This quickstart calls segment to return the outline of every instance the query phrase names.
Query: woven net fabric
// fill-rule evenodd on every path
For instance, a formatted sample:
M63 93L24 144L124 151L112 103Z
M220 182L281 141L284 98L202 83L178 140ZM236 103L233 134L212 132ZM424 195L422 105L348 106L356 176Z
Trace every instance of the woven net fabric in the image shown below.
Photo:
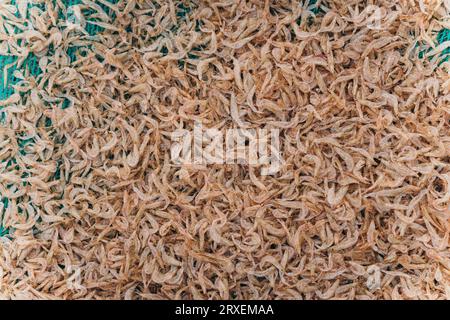
M41 72L39 65L39 59L34 54L30 54L19 66L17 57L12 55L0 55L0 68L2 76L0 78L0 100L4 100L14 93L14 86L21 80L15 74L15 70L20 70L24 75L38 76ZM90 35L94 35L102 31L103 28L95 24L89 22L96 19L89 20L89 16L93 11L88 9L85 13L87 20L86 30ZM75 5L83 4L83 0L62 0L62 2L67 9L67 13L59 12L59 19L70 18L70 8ZM450 29L442 29L438 34L436 38L437 44L441 44L450 40ZM322 8L316 5L316 0L312 0L310 4L311 9L314 14L324 14ZM76 60L77 47L68 47L67 54L72 62ZM30 1L28 7L36 7L42 10L46 9L46 2ZM448 61L450 52L450 48L447 48L442 54L442 61ZM178 15L181 16L188 14L189 8L184 6L178 11ZM95 2L103 9L114 18L113 14L108 7L101 3ZM11 0L10 5L17 5L17 0ZM112 3L117 3L117 0L108 0ZM418 56L423 56L423 52ZM16 15L20 14L17 10Z
M36 77L42 72L39 66L39 58L30 53L23 63L18 64L18 57L11 55L0 55L0 69L2 75L0 79L0 100L4 100L14 93L14 85L18 83L21 80L15 74L15 70L20 70L22 74ZM95 11L87 9L83 12L86 18L86 30L91 36L95 35L103 30L103 28L90 22L92 21L96 21L96 17L89 17ZM65 14L59 9L59 19L70 19L73 13L72 6L83 4L82 0L62 0L61 3L66 7L67 11ZM43 1L28 1L28 8L37 8L41 10L46 10L47 4ZM72 62L76 60L76 55L79 47L68 47L67 54ZM99 2L96 2L101 8L114 19L114 15L107 6ZM11 0L9 4L17 6L17 0ZM112 3L117 3L117 0L108 0ZM15 14L19 15L18 9ZM53 0L53 4L55 4L56 0Z
M438 33L437 40L440 45L441 44L450 41L450 29L443 29ZM443 59L444 61L448 61L450 56L450 48L446 48L442 53Z
M1 72L0 83L0 100L4 100L11 96L15 91L14 86L18 84L21 80L19 74L27 76L37 77L43 72L39 66L39 58L31 52L21 63L18 57L11 54L0 55L0 68ZM88 9L84 14L86 18L86 30L91 37L102 31L103 28L89 21L96 21L96 17L90 17L92 10ZM58 19L71 19L71 14L73 14L72 6L82 4L82 0L61 0L67 10L64 14L60 9ZM29 1L27 5L28 9L35 8L39 10L46 10L46 1ZM73 46L68 48L66 53L72 63L76 60L80 47ZM24 153L26 146L34 142L30 139L17 140L19 146L20 152ZM4 217L0 217L0 237L8 235L9 230L2 225L1 221ZM3 208L7 208L9 204L8 198L4 197L0 193L0 204ZM114 18L114 14L110 11L108 7L101 3L96 2L104 11ZM6 167L14 166L17 163L14 158L7 160ZM4 112L1 111L2 107L0 107L0 123L2 123L5 116ZM16 0L11 0L8 4L16 6L18 5ZM112 3L117 3L117 0L108 0ZM16 10L15 15L19 16L19 10ZM55 179L59 173L59 170L56 171ZM20 30L15 30L16 34ZM57 1L53 1L53 5ZM46 124L51 125L51 122Z
M2 76L0 80L0 100L8 99L14 92L14 87L20 80L15 74L16 69L22 71L22 74L29 75L36 77L41 74L41 70L39 66L39 58L31 53L22 63L18 64L18 57L11 55L0 55L0 70L2 70ZM84 13L87 19L86 31L92 36L95 35L103 30L103 28L95 24L88 22L97 20L95 18L89 19L91 14L95 11L89 9ZM62 0L61 2L67 9L66 16L61 10L59 13L59 19L63 19L70 18L71 6L83 4L83 0ZM309 1L309 7L314 14L323 14L324 12L318 4L316 0ZM177 17L182 18L188 14L191 8L182 5L177 8ZM30 1L27 8L36 7L42 10L46 10L46 5L44 1ZM76 60L77 47L68 47L67 54L72 62ZM97 4L107 13L114 19L114 13L110 11L110 9L102 3L94 1ZM9 3L17 6L17 0L11 0ZM118 0L107 0L111 3L117 3ZM20 13L16 10L16 16ZM57 1L53 0L53 4Z

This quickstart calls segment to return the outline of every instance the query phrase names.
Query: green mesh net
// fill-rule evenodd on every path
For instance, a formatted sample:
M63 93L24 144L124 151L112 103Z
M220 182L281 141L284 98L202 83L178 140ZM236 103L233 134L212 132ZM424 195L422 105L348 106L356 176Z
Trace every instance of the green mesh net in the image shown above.
M23 62L18 65L18 58L11 55L0 55L0 68L1 72L0 83L0 100L4 100L14 93L14 86L21 80L15 74L15 70L20 70L22 74L37 77L41 72L38 59L34 54L30 54ZM91 35L95 35L103 30L103 28L89 21L96 21L96 18L90 18L90 14L95 10L86 10L84 13L87 19L86 31ZM440 44L450 40L450 29L442 29L437 36L437 43ZM71 7L74 5L82 4L82 0L62 0L61 2L67 7L67 18L70 19ZM177 12L178 17L182 18L189 13L190 8L180 2ZM315 15L323 13L315 0L309 2L309 7ZM75 61L77 52L79 48L70 46L67 50L67 54L71 61ZM33 6L45 11L45 2L28 3L29 8ZM108 14L114 18L114 14L108 7L101 3L95 2ZM441 61L448 61L450 51L450 47L443 52ZM419 52L419 57L423 57L427 50ZM117 3L119 0L108 0L112 3ZM63 12L60 12L60 18L64 18ZM16 4L16 0L11 0L11 4ZM16 15L20 14L17 11Z
M29 54L29 56L18 66L18 58L11 55L0 55L0 68L2 75L0 79L0 100L4 100L14 93L14 87L20 80L15 74L15 70L20 70L22 74L37 77L41 72L39 65L39 58L33 54ZM90 14L94 13L94 10L88 10L83 12L85 14L87 23L86 30L91 36L103 31L103 28L89 21L96 21L96 18L90 18ZM177 7L177 16L182 19L189 14L191 8L180 2ZM70 19L70 14L71 6L75 5L82 4L82 0L62 0L61 2L67 7L67 18ZM315 15L323 13L318 5L316 0L311 0L309 3L309 7ZM76 55L79 48L75 47L69 47L67 50L67 54L72 62L76 60ZM114 18L114 12L111 12L110 8L99 2L96 2L103 10L113 18ZM37 7L42 10L45 10L45 5L43 1L38 3L30 3L28 7ZM111 3L117 3L119 0L107 0ZM59 18L66 18L61 11ZM11 4L15 5L17 0L12 0ZM15 15L19 15L18 11ZM181 65L184 61L180 61ZM164 54L164 47L162 50Z
M1 72L0 83L0 100L6 99L14 93L14 86L20 81L17 72L26 76L38 77L42 72L39 66L39 58L31 53L20 63L17 56L9 55L0 55L0 68ZM99 21L94 17L90 17L90 14L94 13L93 9L84 11L86 19L86 31L92 36L102 31L103 28L89 21ZM3 225L3 210L8 208L9 202L8 198L0 196L0 207L4 207L0 212L0 237L8 236L10 230ZM63 0L62 2L67 8L65 15L61 12L59 14L59 19L71 19L71 14L73 14L72 6L83 3L81 0ZM18 138L17 142L19 146L19 153L25 154L26 146L34 143L34 139L22 139ZM79 47L68 47L67 54L71 62L76 61L77 53ZM28 3L28 8L36 7L41 10L45 10L47 5L43 2ZM114 18L114 14L106 5L96 2L110 17ZM1 164L8 168L12 166L16 166L16 159L12 158ZM0 107L0 124L5 116ZM55 179L58 179L59 173L59 167L55 174ZM16 5L16 1L12 0L9 4ZM118 0L108 0L112 3L117 3ZM16 11L16 17L20 13ZM18 29L14 31L18 34ZM51 125L51 123L46 123L46 125ZM12 186L6 186L9 188Z
M0 100L4 100L14 93L14 86L21 80L16 75L16 70L23 74L37 77L41 72L39 65L39 58L32 54L30 54L22 63L18 64L18 58L12 55L0 55L0 68L1 72L0 83ZM86 31L92 36L102 31L103 28L89 21L96 21L95 17L88 17L95 11L89 9L83 12L86 18ZM82 3L82 0L61 0L68 10L64 15L61 11L59 18L66 19L70 19L71 11L71 7ZM178 18L183 19L188 15L192 8L180 2L177 7L177 14ZM450 40L450 29L443 29L437 34L436 38L438 45ZM317 4L317 0L311 0L308 7L316 16L324 13L322 9ZM71 62L76 60L79 47L73 47L67 48L67 54ZM29 139L19 139L18 143L20 150L19 152L23 154L27 145L35 142ZM96 2L110 17L114 18L114 14L108 7L101 3ZM441 61L448 61L450 54L450 48L447 49L441 53L442 57ZM43 1L39 3L29 4L29 8L35 6L44 11L46 5ZM8 199L0 196L0 205L4 208L8 208ZM7 235L9 230L1 225L0 220L0 237ZM200 51L204 48L193 48L194 53L189 53L188 57L192 59L198 58L194 51ZM16 159L9 159L6 164L7 167L16 165ZM59 179L59 167L55 173L55 179ZM419 56L423 57L426 51L420 51ZM107 0L111 3L117 3L119 0ZM3 115L0 107L0 123ZM13 0L10 2L14 5L17 1ZM181 67L185 61L179 61ZM162 48L162 54L167 48Z
M0 100L8 99L15 91L14 86L18 84L21 80L19 74L26 76L38 77L42 72L39 66L39 58L33 54L29 54L24 61L20 62L17 56L11 55L0 55L0 68L1 72L0 83ZM92 22L100 21L94 15L95 10L87 9L83 9L83 14L86 19L86 25L85 29L90 36L94 36L105 29ZM66 8L66 12L59 12L59 19L67 19L69 22L73 17L74 12L71 8L75 5L82 4L83 0L60 0ZM8 208L10 201L5 197L0 194L0 237L7 236L11 230L3 225L3 213L5 208ZM192 9L189 2L184 1L177 4L176 9L176 14L180 21L186 18ZM72 63L78 58L83 52L79 46L68 46L66 53ZM26 147L35 143L34 139L23 139L17 138L17 142L20 154L26 154ZM46 5L51 4L55 4L55 0L51 2L45 1L37 1L28 5L29 10L34 7L40 10L46 10ZM108 7L98 1L93 1L98 5L114 20L116 14ZM17 162L14 157L5 161L0 164L8 168L17 166ZM60 179L60 166L63 160L57 160L58 165L53 177L55 181ZM5 114L0 106L0 126L5 117ZM50 119L46 119L45 127L50 127L52 124ZM176 33L178 23L170 30ZM119 0L106 0L114 4ZM16 1L12 0L9 4L16 5ZM51 48L47 54L51 55L53 52ZM61 107L64 108L68 106L63 103ZM8 184L7 188L13 187ZM16 12L17 17L20 12ZM16 34L20 31L16 29Z
M439 44L450 41L450 29L443 29L438 33L437 40ZM448 60L450 56L450 48L446 48L442 53L443 61L448 61Z
M0 69L2 75L0 79L0 100L4 100L14 93L14 85L18 83L20 80L15 74L15 70L20 70L22 74L37 77L41 72L39 65L39 58L31 53L19 66L17 57L10 55L0 55ZM82 13L84 13L86 17L86 30L91 36L103 31L103 28L90 22L99 20L94 17L90 19L90 14L95 12L92 10L88 10ZM67 18L70 19L72 14L71 7L82 3L82 0L62 0L61 2L67 7ZM68 47L67 54L72 62L76 59L77 47ZM45 10L46 5L42 2L37 3L29 3L28 8L37 7L38 9ZM110 8L101 3L97 2L98 5L109 15L114 19L114 14L110 9ZM110 3L117 3L119 0L109 0ZM59 18L66 18L61 11ZM16 1L12 0L10 4L15 5ZM17 11L16 16L19 14Z

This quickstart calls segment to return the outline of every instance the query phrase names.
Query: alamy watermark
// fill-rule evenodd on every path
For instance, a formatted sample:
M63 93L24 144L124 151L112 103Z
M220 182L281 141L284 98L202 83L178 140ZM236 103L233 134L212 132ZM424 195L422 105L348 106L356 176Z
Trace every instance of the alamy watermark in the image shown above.
M264 128L260 129L233 128L222 131L215 128L210 128L204 129L200 122L195 122L193 130L179 129L172 133L171 158L172 162L179 165L197 165L220 164L239 164L253 166L259 166L261 175L273 175L280 171L283 161L281 155L280 148L279 129L274 128L268 129Z

